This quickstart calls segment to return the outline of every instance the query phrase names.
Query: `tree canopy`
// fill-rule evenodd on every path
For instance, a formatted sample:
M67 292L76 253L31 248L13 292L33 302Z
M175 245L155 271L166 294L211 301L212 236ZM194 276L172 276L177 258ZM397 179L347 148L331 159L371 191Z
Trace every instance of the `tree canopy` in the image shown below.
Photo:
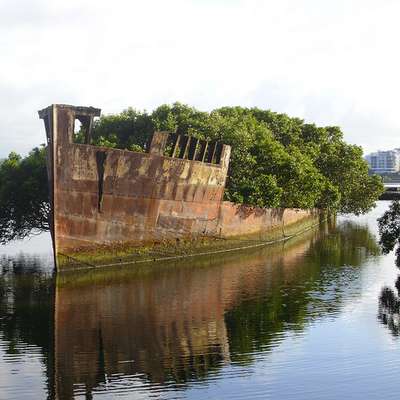
M396 258L395 263L400 269L400 201L393 201L390 206L388 210L378 219L378 223L380 238L380 243L383 253L387 254L391 251L396 247Z
M205 113L185 104L176 103L171 105L162 105L150 113L130 108L118 114L101 116L94 124L93 144L136 151L146 151L154 130L169 131L210 140L218 140L233 147L224 199L252 206L294 208L323 208L335 212L361 214L370 210L383 190L381 178L377 176L369 176L367 163L363 160L361 147L345 143L340 127L320 127L289 116L258 108L224 107ZM31 232L48 229L46 215L49 211L44 149L34 149L25 159L13 153L0 164L0 242L24 237Z
M45 148L34 148L27 157L23 158L14 152L10 154L8 158L4 160L0 163L0 244L4 244L11 240L17 239L21 239L31 234L39 233L43 231L49 230L49 215L50 207L49 203L48 182L46 168L46 163Z
M204 139L217 140L232 146L230 166L225 194L227 200L262 207L324 208L336 212L360 214L370 210L383 190L381 177L368 175L368 164L363 160L361 147L345 143L340 127L320 127L286 115L256 108L224 107L208 112L203 112L186 105L176 103L172 105L162 105L150 113L138 111L130 108L117 115L102 116L96 123L94 131L95 144L107 145L118 148L139 149L145 150L154 130L170 131L193 136Z

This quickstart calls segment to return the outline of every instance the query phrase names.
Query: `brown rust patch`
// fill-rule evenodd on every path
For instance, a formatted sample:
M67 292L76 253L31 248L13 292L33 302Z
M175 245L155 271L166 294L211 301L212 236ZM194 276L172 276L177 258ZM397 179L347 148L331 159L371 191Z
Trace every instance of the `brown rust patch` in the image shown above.
M78 107L62 105L53 105L39 112L40 117L44 119L48 141L48 167L54 225L52 229L55 254L78 248L97 247L102 244L133 243L140 245L160 240L175 240L179 238L194 238L206 234L210 236L232 236L252 232L260 232L280 226L288 225L312 215L311 211L290 211L279 213L268 210L241 207L228 202L222 202L230 155L230 146L203 141L178 135L169 136L167 132L155 132L148 153L140 153L123 150L100 147L89 145L93 118L100 115L100 110L90 107ZM84 123L86 144L73 143L75 118Z

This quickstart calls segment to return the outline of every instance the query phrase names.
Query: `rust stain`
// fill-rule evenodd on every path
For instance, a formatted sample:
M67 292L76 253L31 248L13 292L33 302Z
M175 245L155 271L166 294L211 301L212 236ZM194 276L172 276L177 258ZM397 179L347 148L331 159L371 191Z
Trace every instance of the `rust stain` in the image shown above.
M161 238L170 239L203 235L205 231L210 235L232 236L267 230L284 223L289 224L311 215L311 211L290 210L278 215L271 210L248 208L222 201L230 158L230 146L180 136L163 132L154 132L148 153L142 153L90 145L94 118L100 115L101 109L55 104L39 111L39 116L44 120L48 145L48 171L51 195L52 215L52 235L55 256L60 252L67 253L77 247L126 242L140 244L157 240ZM74 143L74 127L76 119L80 121L84 130L85 144Z

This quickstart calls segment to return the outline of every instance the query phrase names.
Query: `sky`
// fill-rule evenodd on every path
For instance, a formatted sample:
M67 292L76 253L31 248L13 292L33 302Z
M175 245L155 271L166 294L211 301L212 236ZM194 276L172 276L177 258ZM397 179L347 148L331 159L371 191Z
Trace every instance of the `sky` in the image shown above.
M365 152L399 147L400 120L398 116L400 85L400 53L398 43L400 35L400 1L396 0L171 0L62 0L0 0L0 158L6 157L12 150L25 154L33 147L46 141L43 124L36 111L53 103L100 107L103 113L119 112L128 107L149 111L164 103L183 102L207 111L226 105L254 106L288 114L321 125L335 125L341 127L348 142L361 145Z

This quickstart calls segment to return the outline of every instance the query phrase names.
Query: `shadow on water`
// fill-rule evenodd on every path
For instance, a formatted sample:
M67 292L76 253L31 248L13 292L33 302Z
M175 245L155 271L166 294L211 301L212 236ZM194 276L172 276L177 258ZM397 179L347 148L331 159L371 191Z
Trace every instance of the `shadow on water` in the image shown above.
M54 348L53 344L55 279L52 265L47 259L39 256L27 256L20 254L14 257L6 256L0 257L0 346L7 356L17 356L24 352L29 355L29 345L34 345L40 347L43 357L43 362L48 373L47 380L47 390L50 398L54 396L53 366ZM19 346L22 342L26 346Z
M395 283L397 294L391 288L387 287L382 288L381 293L379 297L378 318L383 325L387 326L392 335L396 337L400 336L400 275Z
M251 365L259 352L267 353L278 345L285 334L302 331L309 324L320 317L337 315L345 299L359 295L349 284L360 279L360 266L369 258L379 254L378 245L367 227L348 222L335 227L326 225L316 232L312 232L280 245L267 248L160 266L82 272L54 276L41 266L39 259L0 259L0 337L7 345L6 351L10 353L17 351L16 343L38 346L42 350L47 378L48 398L69 399L78 394L91 398L93 393L108 390L149 391L169 388L182 391L194 382L204 381L218 375L225 365Z

